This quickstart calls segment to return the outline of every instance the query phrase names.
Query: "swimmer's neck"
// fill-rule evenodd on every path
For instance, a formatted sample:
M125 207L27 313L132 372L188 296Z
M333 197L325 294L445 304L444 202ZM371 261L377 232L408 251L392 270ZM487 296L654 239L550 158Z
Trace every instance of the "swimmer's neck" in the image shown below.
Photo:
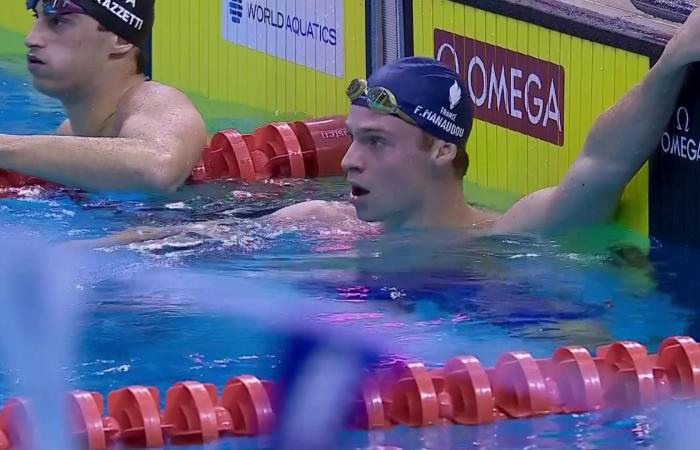
M383 222L383 229L388 232L410 229L418 230L443 229L470 229L479 230L487 227L493 218L490 214L478 210L467 203L461 183L449 183L448 185L434 190L431 195L425 197L422 204L417 206L414 210L402 215L398 214L390 220Z
M146 79L143 74L123 75L119 77L108 77L95 84L83 87L80 91L76 91L65 97L60 99L66 110L73 134L77 136L107 137L120 102L128 91L143 83Z

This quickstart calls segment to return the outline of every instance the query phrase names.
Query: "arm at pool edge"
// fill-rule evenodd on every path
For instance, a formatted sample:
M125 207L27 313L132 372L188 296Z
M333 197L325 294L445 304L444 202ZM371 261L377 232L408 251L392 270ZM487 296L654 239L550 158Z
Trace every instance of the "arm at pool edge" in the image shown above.
M162 239L177 234L180 230L176 227L161 228L155 227L140 227L136 228L132 228L106 236L99 238L67 241L60 244L62 247L74 250L88 250L112 247Z
M358 220L356 211L352 205L340 202L317 200L310 200L283 208L271 214L271 218L286 220L314 219L329 220L342 220L353 219Z
M347 204L317 200L312 200L288 206L273 213L268 217L281 221L298 221L303 219L338 220L358 219L354 207ZM178 226L166 227L145 227L132 228L106 236L100 238L70 241L63 244L66 248L75 249L94 249L118 246L161 239L174 235L182 231Z
M700 59L700 9L696 9L667 45L660 59L637 86L597 119L588 136L582 151L559 186L543 189L527 196L515 204L499 221L493 229L497 232L511 232L537 230L553 230L570 227L592 225L613 219L624 188L656 149L660 138L674 110L689 64Z
M172 192L182 185L201 156L207 139L206 128L201 117L185 95L170 88L167 93L159 93L149 96L149 103L141 99L134 99L133 111L124 121L118 137L89 137L67 136L67 123L60 126L57 135L20 136L10 135L0 135L0 167L43 178L56 183L88 190L136 190L148 192Z

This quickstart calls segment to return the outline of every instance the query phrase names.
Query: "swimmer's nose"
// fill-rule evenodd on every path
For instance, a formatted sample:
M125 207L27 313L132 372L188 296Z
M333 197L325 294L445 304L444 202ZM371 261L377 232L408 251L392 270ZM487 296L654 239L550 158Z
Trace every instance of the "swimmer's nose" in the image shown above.
M44 47L46 41L44 37L43 26L39 20L35 20L33 26L29 33L25 39L25 46L31 49Z
M346 153L341 162L341 167L345 173L360 172L364 170L364 166L361 160L361 152L356 142L353 142Z

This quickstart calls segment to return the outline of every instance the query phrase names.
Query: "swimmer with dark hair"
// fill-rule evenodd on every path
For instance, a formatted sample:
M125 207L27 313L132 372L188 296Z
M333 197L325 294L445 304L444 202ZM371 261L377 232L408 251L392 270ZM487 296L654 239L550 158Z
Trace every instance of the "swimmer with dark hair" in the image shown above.
M146 47L154 21L154 0L27 0L27 6L36 16L32 30L26 38L28 68L36 90L61 101L68 117L53 135L30 136L22 135L0 135L0 167L45 179L52 182L82 189L115 191L126 190L161 193L174 191L184 183L201 157L207 138L207 131L202 117L187 97L180 91L148 79L144 73L147 62Z

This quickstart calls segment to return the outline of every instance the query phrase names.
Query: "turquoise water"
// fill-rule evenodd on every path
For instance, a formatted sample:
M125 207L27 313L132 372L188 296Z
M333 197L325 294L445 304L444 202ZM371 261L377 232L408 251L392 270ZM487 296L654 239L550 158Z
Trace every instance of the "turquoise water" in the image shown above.
M350 224L327 225L312 222L279 224L264 218L265 212L306 199L341 200L348 194L341 179L251 184L224 182L186 187L169 198L29 189L0 200L0 232L56 242L97 237L136 226L177 227L177 233L163 240L96 251L77 268L81 310L70 329L76 350L64 372L68 387L103 392L133 384L155 385L163 392L179 380L192 379L223 385L230 377L247 373L274 379L285 352L285 329L302 322L374 337L384 342L386 361L418 359L435 368L458 354L473 354L490 366L506 351L527 349L537 357L547 357L558 347L575 343L590 348L619 339L634 339L655 350L663 337L694 332L697 314L684 270L691 272L696 256L655 246L656 259L626 259L609 250L585 253L559 241L517 237L499 237L467 241L461 236L442 234L427 238L409 233L381 237L370 227L361 230ZM400 427L376 433L350 432L343 436L345 448L418 448L451 449L474 448L600 448L615 447L668 448L670 411L662 410L606 412L511 421L480 427L439 427L417 430ZM50 133L63 119L59 104L32 91L25 77L0 68L0 133ZM220 448L263 448L270 444L264 440L228 439ZM17 380L13 373L3 369L0 399L15 395Z

